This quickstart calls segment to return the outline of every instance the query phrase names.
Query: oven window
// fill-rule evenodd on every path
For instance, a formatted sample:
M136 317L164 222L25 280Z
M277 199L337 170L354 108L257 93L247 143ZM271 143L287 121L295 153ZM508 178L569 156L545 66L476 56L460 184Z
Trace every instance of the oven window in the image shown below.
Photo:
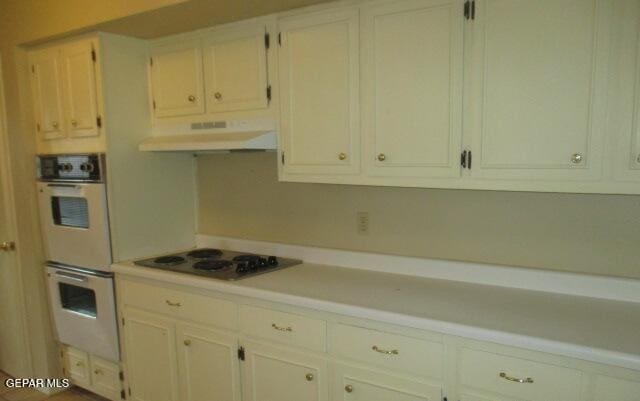
M52 197L51 200L54 224L61 226L75 227L80 228L89 228L88 206L86 198L72 197Z
M95 292L91 289L77 286L65 283L58 282L61 302L64 309L76 312L91 317L96 317L97 313L96 300Z

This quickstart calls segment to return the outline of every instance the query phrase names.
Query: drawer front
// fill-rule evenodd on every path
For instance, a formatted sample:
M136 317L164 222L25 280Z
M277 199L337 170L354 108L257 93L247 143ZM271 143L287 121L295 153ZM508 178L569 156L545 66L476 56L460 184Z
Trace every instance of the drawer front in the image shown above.
M582 372L573 369L495 354L488 352L463 348L460 355L459 381L462 385L475 388L494 392L531 401L579 401L582 377Z
M86 387L90 385L89 357L87 353L83 351L70 347L66 347L64 350L64 355L67 374L73 383L83 387Z
M140 308L198 322L200 324L206 324L231 329L238 328L237 306L234 302L197 294L165 288L159 286L125 280L120 282L121 303Z
M418 376L426 376L434 378L443 378L443 362L444 354L443 345L439 343L368 329L340 324L336 324L330 331L330 343L331 353L339 357L346 357L351 358L386 369L405 372Z
M120 391L121 389L119 375L119 366L115 363L105 360L95 356L91 356L91 390L100 395L109 399L118 399L120 396Z
M240 318L242 331L252 337L259 338L320 352L326 352L326 322L320 320L309 318L299 315L271 310L267 309L243 305L240 309Z

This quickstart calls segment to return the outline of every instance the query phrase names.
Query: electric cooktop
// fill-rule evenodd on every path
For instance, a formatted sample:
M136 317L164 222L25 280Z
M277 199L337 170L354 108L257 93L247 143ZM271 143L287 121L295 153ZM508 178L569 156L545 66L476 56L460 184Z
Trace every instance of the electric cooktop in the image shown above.
M142 266L224 280L234 281L301 264L302 260L291 259L225 250L209 248L200 248L194 250L166 255L158 257L135 261L134 264Z

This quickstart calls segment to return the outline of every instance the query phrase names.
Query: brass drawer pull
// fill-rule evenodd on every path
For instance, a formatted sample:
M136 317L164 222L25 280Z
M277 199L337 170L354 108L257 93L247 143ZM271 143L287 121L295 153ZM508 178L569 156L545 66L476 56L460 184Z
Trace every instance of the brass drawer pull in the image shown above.
M372 345L372 350L373 350L379 353L390 355L398 355L399 353L400 352L396 349L390 350L386 350L378 348L375 344L373 347Z
M274 323L272 323L272 328L279 331L291 332L293 331L292 327L288 326L287 327L283 327L279 326Z
M504 372L502 372L498 375L502 378L509 381L519 383L534 383L534 381L532 378L528 377L524 379L521 379L509 376Z
M174 302L167 300L165 300L166 304L173 307L180 307L181 305L181 303L179 302Z

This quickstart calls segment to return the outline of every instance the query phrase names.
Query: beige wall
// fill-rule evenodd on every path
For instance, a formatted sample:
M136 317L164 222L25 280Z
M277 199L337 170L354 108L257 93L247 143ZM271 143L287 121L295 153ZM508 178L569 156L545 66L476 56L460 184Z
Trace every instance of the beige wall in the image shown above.
M625 196L426 189L287 183L278 182L276 155L271 153L199 155L198 165L199 205L199 232L205 234L401 255L471 261L627 277L640 278L640 196ZM358 235L356 229L356 214L359 210L370 213L370 231L368 235Z

